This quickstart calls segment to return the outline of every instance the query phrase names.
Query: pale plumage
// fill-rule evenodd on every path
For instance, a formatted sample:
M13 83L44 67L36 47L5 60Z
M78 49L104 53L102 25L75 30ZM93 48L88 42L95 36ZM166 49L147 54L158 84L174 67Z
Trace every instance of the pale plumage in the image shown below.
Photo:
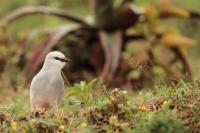
M56 109L58 104L62 97L64 93L64 82L61 73L62 68L64 67L66 62L70 61L70 60L66 58L63 54L57 51L53 51L53 52L48 53L45 59L45 61L42 68L39 72L32 80L30 88L30 98L32 111L43 111L48 108Z

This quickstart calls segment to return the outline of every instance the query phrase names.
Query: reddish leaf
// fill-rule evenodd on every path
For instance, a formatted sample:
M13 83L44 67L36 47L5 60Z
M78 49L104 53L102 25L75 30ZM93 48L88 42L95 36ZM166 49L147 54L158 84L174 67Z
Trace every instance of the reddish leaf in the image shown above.
M120 31L116 31L112 33L109 33L101 31L99 35L100 37L102 46L104 50L105 55L105 59L106 59L105 63L101 77L102 81L107 81L111 80L116 70L119 63L121 53L122 41L122 32Z
M80 26L76 25L66 25L68 26L64 26L58 29L57 32L55 32L47 43L46 42L41 45L42 46L36 49L32 52L32 56L28 62L27 63L25 67L25 70L24 70L27 77L25 78L30 79L31 76L32 78L32 75L36 69L37 69L44 59L47 53L50 52L53 47L59 43L59 41L69 33L80 28Z
M2 18L4 19L0 20L2 21L3 25L6 24L8 24L17 19L27 15L38 14L46 14L56 16L61 18L66 19L70 21L75 22L82 25L89 26L87 22L86 22L80 18L68 13L68 12L65 11L60 9L50 7L42 6L25 6L27 7L23 7L18 9L11 12Z

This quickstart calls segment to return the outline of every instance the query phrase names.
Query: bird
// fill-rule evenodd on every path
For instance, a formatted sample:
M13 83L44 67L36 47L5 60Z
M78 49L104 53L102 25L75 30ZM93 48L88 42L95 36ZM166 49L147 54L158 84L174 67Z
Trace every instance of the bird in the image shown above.
M55 111L57 110L58 105L64 94L64 81L61 73L63 68L66 64L67 63L71 61L70 59L66 58L64 54L58 51L52 51L47 54L45 60L41 69L33 78L31 82L30 89L30 96L31 108L31 112L42 112L50 108L51 109Z

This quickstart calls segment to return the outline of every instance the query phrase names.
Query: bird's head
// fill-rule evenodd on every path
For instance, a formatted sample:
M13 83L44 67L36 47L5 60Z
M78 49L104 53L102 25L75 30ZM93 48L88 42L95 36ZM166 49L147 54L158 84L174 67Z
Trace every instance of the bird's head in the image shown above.
M48 68L53 68L61 70L65 65L66 63L71 61L71 60L65 57L65 55L60 52L56 51L51 51L53 52L49 52L46 56L45 61L43 67L43 68L47 69Z

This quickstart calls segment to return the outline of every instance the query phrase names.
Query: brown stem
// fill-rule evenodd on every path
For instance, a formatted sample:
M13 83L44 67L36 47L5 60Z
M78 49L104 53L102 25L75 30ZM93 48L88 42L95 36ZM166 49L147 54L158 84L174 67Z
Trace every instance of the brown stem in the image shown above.
M24 16L34 14L45 14L52 15L63 18L63 19L67 19L74 22L87 26L89 26L89 24L83 20L78 17L75 16L66 12L63 10L55 8L48 7L42 6L26 6L28 7L23 7L16 10L10 13L4 17L3 16L2 21L5 23L3 24L8 24L17 19Z
M129 41L140 40L144 40L145 39L144 35L140 34L136 35L125 35L123 36L124 40L125 43Z
M200 13L198 12L196 12L190 11L190 18L199 19L200 19Z
M186 59L178 48L172 48L172 52L173 50L176 55L180 60L183 65L183 73L187 75L185 76L188 76L190 79L192 75L191 69Z

